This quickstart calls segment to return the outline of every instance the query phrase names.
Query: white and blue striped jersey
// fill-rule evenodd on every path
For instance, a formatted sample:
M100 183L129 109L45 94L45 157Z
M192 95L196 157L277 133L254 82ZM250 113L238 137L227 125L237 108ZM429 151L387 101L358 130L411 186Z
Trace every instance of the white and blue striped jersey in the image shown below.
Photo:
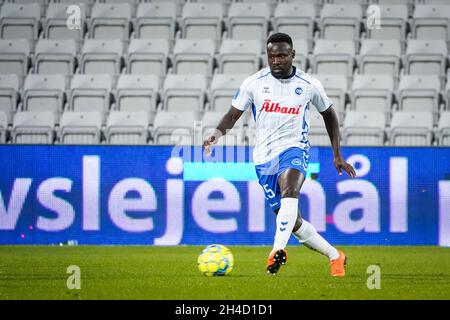
M309 105L310 101L320 113L332 105L332 101L327 96L321 83L316 79L298 69L294 70L292 77L287 79L278 79L272 76L270 68L267 67L245 79L232 100L232 106L242 111L251 108L256 125L256 143L253 153L253 161L256 165L266 163L290 147L299 147L306 151L309 149L308 132L309 122L308 117Z

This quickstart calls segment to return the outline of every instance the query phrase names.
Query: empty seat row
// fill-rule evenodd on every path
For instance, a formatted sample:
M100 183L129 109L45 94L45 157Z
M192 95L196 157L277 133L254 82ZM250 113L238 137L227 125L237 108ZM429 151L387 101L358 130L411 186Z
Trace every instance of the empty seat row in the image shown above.
M246 73L251 74L267 64L265 55L260 55L261 45L257 40L244 41L227 39L222 41L219 53L215 54L213 41L206 39L178 39L173 50L170 54L168 41L164 39L132 39L128 47L124 48L123 43L119 39L107 40L87 39L79 53L73 40L53 40L41 39L37 45L35 54L31 55L26 40L0 40L0 74L15 73L21 78L31 71L36 73L72 75L77 72L82 73L105 73L116 75L125 72L133 74L156 74L162 76L169 72L180 74L202 74L210 76L214 73ZM445 84L445 77L448 67L448 52L446 43L441 40L409 40L406 55L402 55L399 42L395 40L365 40L362 45L360 55L356 55L354 44L350 41L317 40L312 56L307 54L306 41L296 41L294 45L296 52L294 63L303 70L315 73L332 74L343 74L351 77L355 71L366 74L388 74L397 79L401 70L406 74L416 74L423 75L434 74L441 77L441 85Z
M55 127L55 119L53 113L49 112L28 112L19 112L15 115L13 127L11 131L11 139L13 143L24 144L51 144L57 141L66 144L100 144L102 138L102 114L96 111L84 112L64 112L59 126ZM105 131L106 138L108 144L114 144L120 135L121 143L134 144L146 144L148 133L148 115L144 112L113 112L109 115Z
M144 112L131 112L115 111L110 113L106 125L102 125L101 114L97 112L64 112L59 126L56 126L52 112L18 112L15 116L13 126L9 133L4 113L0 111L0 143L6 143L9 139L11 143L28 144L51 144L55 143L68 144L148 144L171 145L201 145L204 138L213 131L224 114L221 112L205 112L202 117L199 113L186 111L180 112L171 112L167 111L159 112L151 124L148 115ZM450 112L443 112L437 127L433 127L431 113L423 112L395 112L389 127L385 127L384 113L375 111L350 111L346 116L342 130L343 136L343 145L352 146L356 145L373 146L391 145L398 146L422 146L435 145L450 146ZM227 135L219 140L218 145L238 146L247 145L253 146L256 142L255 125L250 116L244 116ZM310 116L310 140L312 145L317 146L330 144L327 132L321 115L315 111Z
M15 110L30 111L52 111L56 117L64 110L86 111L95 110L106 114L109 110L140 111L152 112L156 110L168 110L172 111L195 110L199 111L208 110L224 111L228 109L233 95L247 76L246 74L234 75L215 74L209 85L205 76L199 74L185 75L168 74L162 83L157 75L137 75L121 74L116 84L108 74L76 74L68 87L62 75L29 74L26 79L23 90L19 90L19 81L16 75L0 75L0 109L8 113L10 121ZM346 110L363 110L384 111L390 121L390 113L397 110L412 111L428 111L433 113L437 122L438 112L444 109L450 109L450 82L447 82L445 90L441 92L439 77L427 75L423 76L407 75L401 76L398 88L394 88L394 79L387 75L356 75L349 91L345 75L311 74L322 83L328 95L334 102L334 107L342 120Z
M28 111L16 113L14 121L11 131L11 139L12 143L50 144L54 143L75 144L98 144L102 142L110 144L145 144L153 142L160 144L199 144L205 136L214 129L223 114L222 112L205 112L203 116L199 113L191 112L159 112L151 121L147 113L139 111L132 112L114 111L109 114L106 125L102 125L102 115L95 111L87 111L81 112L67 111L63 113L60 124L58 126L51 112L37 112ZM239 122L226 139L234 136L239 142L244 134L244 127L248 127L246 120L251 117L243 117L243 121ZM0 111L1 144L6 142L7 130L4 113ZM194 140L193 132L201 135Z
M367 14L359 4L344 3L340 4L326 3L321 10L320 17L316 20L316 7L311 3L280 2L272 13L270 4L264 3L247 3L233 2L226 11L221 3L205 3L188 2L184 4L181 18L177 19L177 4L170 2L162 2L138 3L135 18L133 8L130 4L117 2L113 3L94 3L88 20L84 4L60 3L49 3L46 14L41 23L41 7L36 3L5 3L0 10L0 38L25 38L31 40L38 38L41 29L45 38L68 39L82 40L86 34L91 38L115 38L126 39L130 37L147 38L162 37L170 39L175 38L178 31L178 36L189 38L194 37L219 39L223 36L235 39L265 39L269 31L291 33L294 38L302 38L310 40L317 35L324 39L340 40L345 39L358 40L362 36L375 39L388 38L405 39L410 27L414 38L425 39L436 38L450 40L447 17L450 16L450 5L417 5L409 27L408 7L403 4L369 6ZM364 17L371 17L375 15L383 19L373 19L366 25Z
M385 115L383 112L371 111L349 111L346 115L343 125L342 133L343 145L352 146L380 146L384 145L401 146L426 146L435 145L450 146L450 111L442 112L437 126L433 126L433 114L430 112L418 112L400 111L394 112L388 128L385 124ZM330 145L328 135L321 116L317 112L311 116L310 125L310 140L312 145Z
M10 123L16 110L25 111L49 111L54 114L55 122L59 122L59 116L63 110L84 111L97 111L106 115L110 109L126 111L143 111L150 113L156 110L199 110L208 109L222 111L228 109L233 95L247 75L215 75L210 86L208 85L205 77L200 75L183 76L175 75L168 75L162 85L156 75L132 75L122 74L114 87L111 76L106 74L88 75L74 75L69 88L65 86L63 75L45 75L29 74L25 81L24 90L19 90L18 80L16 75L0 75L0 109L7 113ZM207 99L210 103L205 106Z
M10 120L16 109L24 111L51 111L57 123L63 110L86 111L97 111L103 113L109 111L112 99L113 82L111 77L107 74L89 75L75 75L71 81L70 88L66 87L66 83L62 75L47 75L29 74L25 81L23 92L19 96L18 81L16 75L0 75L0 94L1 99L0 109L8 113ZM125 104L131 109L155 110L159 86L159 81L158 77L150 75L135 76L127 75L122 75L119 79L115 88L116 100L116 108L120 109ZM125 102L125 95L129 99ZM20 97L20 105L18 102Z
M162 83L157 75L137 75L121 74L116 84L109 74L75 74L68 87L62 75L29 74L21 91L17 75L0 75L0 110L7 112L10 123L16 110L25 111L50 111L54 113L57 123L63 110L83 111L98 111L105 115L111 110L153 112L157 110L180 111L200 111L209 110L224 111L228 109L233 95L247 76L246 74L234 75L215 74L209 85L205 76L199 74L185 75L168 74ZM445 90L441 92L440 81L437 76L425 76L405 75L401 76L398 88L394 88L394 79L387 75L356 75L349 90L345 75L311 74L322 83L328 95L332 100L341 121L348 110L381 111L385 113L388 122L393 111L427 111L433 113L435 124L438 119L438 113L443 110L450 110L450 82L447 82Z
M224 40L221 44L220 51L215 59L214 44L211 40L190 40L182 39L178 40L171 54L169 54L169 45L166 39L132 39L126 50L119 39L107 40L86 39L80 53L76 50L76 46L73 40L51 40L41 39L37 44L35 55L30 55L30 49L26 40L0 40L0 74L7 74L12 73L22 76L26 75L32 67L34 73L60 73L66 75L73 75L77 70L81 73L107 73L113 75L118 75L124 71L135 74L153 74L162 75L166 74L170 60L175 73L199 73L207 75L211 75L215 66L220 73L246 73L250 74L256 72L260 66L261 44L257 41Z
M397 89L394 86L394 82L393 78L387 75L355 75L351 88L348 92L345 76L333 75L313 74L313 76L320 80L324 86L328 96L332 98L336 110L341 120L347 110L375 111L381 111L385 113L388 121L392 112L399 111L426 111L431 112L434 116L434 122L437 122L438 114L441 110L450 110L450 84L447 83L445 90L441 92L440 79L436 76L426 75L422 76L410 75L402 75Z

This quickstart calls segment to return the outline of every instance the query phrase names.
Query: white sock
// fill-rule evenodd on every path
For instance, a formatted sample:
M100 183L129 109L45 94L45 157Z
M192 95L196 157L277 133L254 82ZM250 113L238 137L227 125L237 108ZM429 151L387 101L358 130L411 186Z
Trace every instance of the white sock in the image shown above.
M299 241L309 248L318 252L326 256L331 260L333 260L339 257L338 251L325 240L316 230L313 225L306 221L307 220L302 219L302 224L299 229L295 232L293 234Z
M273 248L272 252L276 251L280 249L285 249L297 219L298 211L298 198L281 198L281 206L277 215L276 222L277 226Z

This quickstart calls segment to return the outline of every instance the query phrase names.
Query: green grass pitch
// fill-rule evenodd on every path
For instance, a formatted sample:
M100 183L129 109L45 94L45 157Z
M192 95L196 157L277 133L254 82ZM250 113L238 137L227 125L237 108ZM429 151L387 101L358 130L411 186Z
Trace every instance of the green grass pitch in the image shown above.
M195 246L162 247L144 246L79 246L75 247L43 246L0 246L0 300L11 299L136 299L167 300L292 300L315 299L450 299L450 248L430 247L372 247L342 246L348 257L347 274L345 278L331 278L328 260L323 256L300 246L288 246L288 262L276 276L268 275L265 270L266 256L271 248L260 246L228 246L235 257L235 266L230 275L223 277L205 277L197 270L196 259L203 247ZM371 265L379 265L381 273L381 288L369 290L367 286L367 268ZM72 290L67 289L68 265L79 265L81 273L81 288Z

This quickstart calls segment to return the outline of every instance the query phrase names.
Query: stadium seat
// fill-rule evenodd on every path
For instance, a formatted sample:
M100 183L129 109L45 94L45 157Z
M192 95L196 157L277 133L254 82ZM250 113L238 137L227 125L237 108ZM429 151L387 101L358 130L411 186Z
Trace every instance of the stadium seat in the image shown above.
M447 64L447 56L448 54L446 41L438 39L434 40L410 39L407 45L405 69L407 74L425 75L432 74L437 75L441 77L443 83L444 83Z
M446 102L446 110L449 110L450 112L450 81L447 80L447 81L443 94L444 94L444 98ZM447 79L450 79L450 69L447 73Z
M430 40L431 39L441 39L446 41L450 41L450 31L449 27L450 5L436 4L416 4L412 22L412 32L413 38Z
M122 55L123 49L122 42L118 39L109 39L105 40L91 39L85 39L81 54L81 73L90 74L104 74L117 75L121 73L122 65Z
M168 57L170 45L167 39L132 39L128 48L126 63L127 73L136 74L154 74L160 76L166 75L168 64Z
M132 18L136 16L136 11L138 3L144 1L138 0L101 0L99 1L97 0L97 2L103 2L107 4L121 4L125 3L129 5ZM95 1L94 2L95 4Z
M44 18L47 5L47 3L50 1L48 0L6 0L1 2L9 2L7 1L17 4L28 4L33 3L38 4L41 18Z
M52 144L54 141L54 131L55 121L53 112L47 111L32 112L30 111L24 112L18 111L14 118L12 133L12 142L16 144Z
M325 0L280 0L282 1L277 1L280 2L297 3L302 5L306 5L313 4L315 8L315 15L311 16L316 19L320 19L320 13L324 4Z
M416 2L418 3L431 5L438 4L446 4L449 2L446 0L417 0Z
M379 10L380 20L380 25L371 27L370 28L366 26L367 38L381 40L397 40L404 41L406 37L408 23L409 9L407 4L397 3L393 2L388 4L386 0L384 3L376 4L376 10ZM372 11L369 15L373 15Z
M110 92L111 92L113 80L109 74L75 74L72 79L70 93L68 108L72 111L97 111L103 113L103 120L106 120L106 114L109 110L111 96Z
M383 5L387 5L396 4L394 5L403 4L410 4L414 2L416 0L370 0L368 1L374 4L378 3ZM422 0L417 0L420 1L424 1Z
M95 3L92 8L89 30L89 37L96 39L113 39L128 40L130 32L131 10L132 10L128 3Z
M279 0L234 0L234 2L251 3L258 3L256 4L262 3L271 5L275 5ZM228 1L226 0L217 0L220 1ZM232 2L233 2L233 0L229 1ZM208 0L204 0L206 1Z
M343 132L343 143L348 146L353 146L357 145L362 146L383 146L385 135L384 129L386 124L385 113L381 111L355 111L351 110L346 113Z
M414 4L414 0L370 0L369 2L373 4L383 6L388 5L406 5L408 10L407 12L408 16L412 16ZM419 1L421 0L417 0Z
M22 111L49 111L53 113L55 122L56 123L63 109L66 98L65 96L66 84L64 76L60 74L52 74L48 75L38 74L29 74L25 80L23 91Z
M331 145L330 141L322 115L314 108L316 107L310 106L310 111L308 115L309 123L309 128L308 139L311 146L329 146Z
M34 59L34 72L41 74L63 74L66 78L66 82L68 85L68 80L73 74L77 65L76 58L77 53L75 40L71 39L67 40L59 40L41 39L37 42Z
M0 38L5 39L27 39L30 43L31 46L38 37L40 26L41 9L38 3L17 4L15 3L5 2L1 8L0 13Z
M231 103L232 98L243 82L248 76L247 74L215 74L213 77L209 93L209 104L210 110L224 112L229 110Z
M64 40L71 39L75 40L77 43L77 49L81 48L81 43L87 31L86 20L87 22L87 8L85 4L79 2L82 1L76 1L76 6L73 5L74 0L69 2L68 0L63 3L49 3L47 9L46 18L43 23L44 37L48 39ZM71 28L68 28L68 14L73 15L73 19L69 21Z
M91 8L94 2L95 1L89 0L76 0L77 5L81 5L80 4L85 7L86 11L86 16L89 17L90 17ZM53 2L57 3L66 4L73 4L74 2L74 0L50 0L49 3L50 1L49 5Z
M228 34L228 38L242 40L258 39L262 41L266 39L268 32L270 13L270 5L266 3L246 3L232 2L229 8L227 23Z
M244 41L240 40L224 39L220 48L218 65L219 63L219 73L230 74L252 74L258 71L260 67L260 56L262 48L260 40L246 40Z
M176 16L177 18L181 17L182 11L182 9L186 2L188 2L189 1L183 0L152 0L148 2L159 3L165 3L169 2L175 4L175 10ZM198 0L193 0L195 1L190 0L189 2L199 2ZM139 0L138 1L143 2L147 2L149 1L143 0ZM206 1L210 2L211 1L206 0ZM220 0L218 1L222 1L224 0ZM229 0L225 0L227 1Z
M295 55L293 63L297 67L302 70L308 70L309 66L309 62L308 57L309 53L308 44L306 40L293 40L293 46L295 51ZM267 61L266 57L263 61Z
M450 146L450 111L442 111L440 114L440 118L438 124L436 135L437 135L438 143L441 146Z
M356 4L331 4L325 3L322 9L320 19L320 36L322 39L337 40L346 40L359 41L361 27L360 27L362 16L362 9L360 5Z
M298 3L294 2L290 3L284 2L280 2L276 7L274 14L273 22L274 32L281 32L289 34L293 39L306 41L307 45L307 52L312 51L312 47L314 34L314 24L316 13L315 7L313 3Z
M146 113L147 115L156 110L156 108L158 97L158 93L160 85L158 76L154 75L136 75L122 74L118 80L116 92L116 102L115 109L119 111L125 111L129 112L142 111Z
M187 75L178 75L168 74L165 80L163 88L163 98L164 102L162 106L165 111L203 111L204 107L207 84L205 76L197 74Z
M17 105L19 98L19 80L16 74L12 74L6 75L0 74L0 111L6 115L7 122L11 124L12 123L13 115L17 109Z
M361 43L359 67L359 73L366 74L384 74L392 76L398 81L401 63L401 44L400 40L378 39L363 39Z
M107 121L106 138L108 144L113 144L138 145L146 144L149 136L148 126L149 124L149 116L147 112L138 111L134 112L112 111L109 116Z
M355 4L355 3L361 6L363 6L367 4L370 0L323 0L323 3L338 4L351 4L351 3ZM292 1L296 1L298 0L294 0ZM375 1L377 0L373 0L371 1ZM303 1L305 0L300 0Z
M311 74L311 76L315 78L321 82L323 86L328 97L332 100L334 109L338 115L340 122L343 122L347 99L346 94L349 85L346 77L342 75L318 74Z
M389 141L391 146L430 146L432 142L433 116L432 112L408 112L401 111L397 112L394 112L392 118Z
M239 121L235 123L233 128L218 140L216 146L241 146L245 145L244 140L244 136L243 121ZM199 142L201 142L212 133L213 133L218 124L223 117L225 112L219 111L205 111L202 120L202 138Z
M394 81L391 76L387 75L375 74L377 75L355 75L353 83L351 97L351 108L352 110L368 112L383 112L385 116L386 122L390 121L391 108L393 99L394 85Z
M400 79L397 98L398 104L398 110L403 111L429 112L434 115L434 120L437 121L437 114L439 107L440 80L438 76L428 75L421 76L415 75L403 75Z
M183 145L185 146L194 145L196 132L195 131L195 123L200 120L200 113L193 111L177 111L173 112L167 111L157 112L154 121L152 135L154 144L161 145Z
M344 40L338 41L319 39L316 43L313 54L312 68L314 73L321 74L330 74L345 75L348 77L352 77L354 65L355 47L354 42L350 40Z
M215 49L215 44L213 40L209 39L177 39L173 52L173 69L176 74L202 74L206 76L211 76L213 72L213 61Z
M5 144L7 140L8 124L8 115L4 111L0 110L0 144Z
M213 2L222 4L222 6L227 9L233 0L212 0L214 1L208 0L191 0L188 2L201 3L209 3ZM183 2L185 0L179 0ZM161 1L166 1L164 0L158 0ZM244 0L241 2L246 1ZM169 0L172 1L174 0ZM273 0L268 0L271 1Z
M49 10L51 4L63 5L67 6L73 6L75 2L75 4L78 8L72 7L70 7L69 13L65 13L67 14L65 15L70 14L74 18L77 18L76 17L80 11L79 9L80 7L81 9L81 16L87 19L90 19L91 15L92 7L94 3L94 1L90 0L79 0L75 1L71 0L48 0L47 11L47 19L48 17L48 8ZM87 29L86 21L82 21L83 28L84 27L85 27L84 31L88 30ZM75 19L74 19L70 22L76 22Z
M162 38L172 40L175 36L176 21L177 13L177 4L173 2L153 2L149 3L142 3L138 4L135 26L136 38Z
M196 39L209 39L217 41L219 42L214 45L218 49L222 35L223 4L219 3L203 3L187 2L183 8L181 20L181 35L183 38Z
M86 112L81 112L67 111L62 114L58 134L60 144L100 144L101 138L101 133L102 117L101 113L96 111Z
M29 67L31 63L29 58L30 52L30 47L28 41L23 39L15 40L6 40L0 39L0 74L15 74L18 76L20 85L23 84L23 79L28 72Z

